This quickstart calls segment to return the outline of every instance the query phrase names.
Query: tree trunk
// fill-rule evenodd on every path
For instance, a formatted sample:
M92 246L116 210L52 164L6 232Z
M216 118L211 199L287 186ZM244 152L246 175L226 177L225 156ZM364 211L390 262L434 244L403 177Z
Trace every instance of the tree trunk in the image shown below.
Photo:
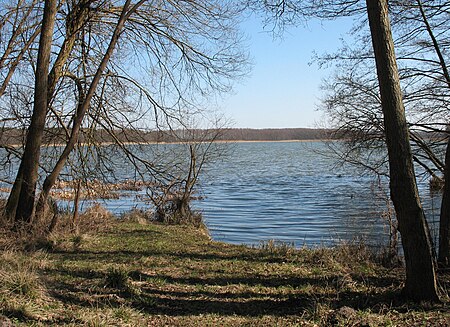
M89 18L89 4L92 0L82 0L75 4L66 22L67 27L66 36L53 66L48 75L47 109L54 94L57 82L61 76L63 71L63 68L67 61L75 43L76 37L79 31ZM18 205L19 195L22 184L23 176L19 173L18 173L11 193L8 199L8 204L5 210L5 214L9 217L14 216ZM46 202L51 186L48 189L48 182L44 184L44 202ZM38 212L43 215L43 211L40 206L41 202L38 202ZM45 186L47 183L47 191Z
M22 173L20 192L15 215L15 219L16 223L31 222L33 212L39 164L40 151L47 110L48 74L53 32L56 15L57 0L45 0L44 12L38 51L36 70L34 96L34 104L32 117L26 140L25 149L19 169L18 176Z
M7 218L11 220L15 218L16 211L18 202L19 202L19 197L21 190L23 174L22 173L22 165L20 165L12 188L9 194L6 205L4 210L4 214Z
M439 252L438 261L440 265L445 266L449 266L450 262L450 240L449 236L450 232L450 135L449 137L446 150L445 162L444 179L444 188L442 198L440 217L439 240Z
M127 0L124 5L120 16L113 33L108 47L103 57L91 83L88 91L86 95L82 94L82 89L79 89L80 98L75 115L74 115L71 133L68 141L64 149L52 171L45 179L43 187L38 203L37 216L42 216L45 211L45 206L51 189L55 183L69 156L78 141L79 134L83 121L84 117L90 106L91 100L100 81L102 75L111 57L125 23L131 13L139 7L145 0L142 0L136 4L129 10L128 9L132 0Z
M77 39L77 35L83 26L89 20L89 6L92 0L81 0L74 4L70 12L66 19L66 36L61 46L60 50L52 68L49 73L49 79L48 92L49 100L53 97L56 87L58 79L61 77L64 67L71 53Z
M405 296L417 301L426 300L438 300L434 262L432 257L431 244L423 210L421 206L416 183L409 137L395 56L394 47L388 15L388 7L387 0L366 0L368 15L377 70L381 98L389 160L391 197L395 208L398 222L398 228L401 234L406 266L406 280L403 292Z

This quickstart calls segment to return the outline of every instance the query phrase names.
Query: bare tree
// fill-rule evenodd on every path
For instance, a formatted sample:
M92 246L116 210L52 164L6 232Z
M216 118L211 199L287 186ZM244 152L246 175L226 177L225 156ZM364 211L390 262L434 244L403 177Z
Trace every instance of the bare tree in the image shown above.
M446 266L450 265L450 136L448 140L445 159L444 184L441 206L440 220L439 231L439 249L438 262L442 265Z
M149 197L155 208L155 219L162 222L172 224L192 224L198 226L203 223L201 215L191 209L191 201L195 198L195 194L198 190L198 186L199 178L203 171L206 165L210 165L223 156L227 148L225 143L216 143L220 138L225 129L219 125L212 129L185 129L172 132L173 136L179 141L175 148L171 148L177 152L168 155L168 157L172 157L173 177L164 183L159 182L153 187L149 189ZM183 156L184 160L179 162L179 150L184 152L188 152L188 156Z
M406 283L403 291L406 296L418 300L438 300L434 263L431 251L431 243L423 210L420 201L416 184L408 131L400 86L388 13L387 0L367 0L367 9L375 56L383 112L386 140L389 156L390 180L391 197L395 207L398 223L398 227L401 234L406 264Z
M50 174L46 177L40 197L38 205L38 214L42 216L50 190L55 183L68 158L70 153L74 148L77 142L80 129L85 115L90 106L91 100L99 83L104 70L113 53L113 51L119 39L120 34L124 26L125 22L133 12L134 12L143 4L144 0L142 0L131 6L131 0L127 0L124 5L118 21L112 35L111 40L92 81L86 95L82 97L80 93L79 103L73 120L73 124L70 136L66 145L55 166Z
M126 159L147 172L147 177L164 179L168 169L143 158L124 143L139 140L145 130L187 128L189 119L201 113L209 96L230 90L232 79L245 75L246 59L241 49L235 22L237 9L227 2L201 0L190 2L166 1L162 2L140 1L135 3L125 2L130 7L122 28L116 33L118 16L125 6L119 2L79 0L69 2L59 10L54 47L59 49L53 60L53 67L49 74L48 93L48 106L45 129L46 144L68 144L62 152L49 148L39 162L43 171L48 173L44 183L37 211L42 211L50 190L67 163L74 167L70 160L78 161L83 158L84 146L80 146L80 142L100 143L99 135L106 135L124 155ZM22 174L20 169L9 198L10 212L14 212L18 206L17 197L21 188ZM120 46L113 46L110 52L109 35L120 37ZM33 57L29 55L28 60L30 67L34 66ZM96 148L97 153L103 152L102 148ZM79 150L76 155L71 155L73 150ZM30 87L17 84L19 88ZM102 59L112 54L112 58ZM82 168L89 169L83 163Z
M414 161L423 171L423 175L432 177L432 181L442 179L446 165L444 160L448 134L448 117L449 76L446 56L448 45L446 41L447 29L442 27L448 24L448 3L430 1L423 5L420 0L408 2L391 2L395 41L398 54L400 77L403 86L402 90L408 122ZM371 72L372 68L371 61L372 55L364 46L367 37L361 29L357 46L344 45L339 53L327 55L321 58L320 63L335 62L338 68L335 76L326 82L323 110L327 113L331 127L337 128L337 132L348 140L345 147L334 148L342 160L362 166L381 174L387 174L387 159L383 144L384 128L382 121L381 102L376 92L377 80ZM442 206L439 231L439 253L445 253L449 243L445 230L448 226L444 194ZM440 263L445 264L445 255L438 254Z
M53 64L52 68L49 73L47 87L48 87L47 96L47 107L46 114L48 110L53 111L52 104L54 98L54 94L58 81L63 74L63 70L66 63L72 50L80 28L86 23L88 16L88 8L90 1L81 0L79 3L72 4L72 7L68 7L69 12L66 16L66 34L61 45L56 59ZM20 195L23 179L23 170L19 167L18 173L5 208L5 214L11 217L15 215ZM10 80L14 71L15 70L10 70L8 74L9 79L5 79L5 82ZM34 38L30 38L27 44L28 47ZM15 60L17 61L22 60L23 56L21 56ZM38 28L35 33L41 31ZM16 115L14 115L16 119L20 118Z

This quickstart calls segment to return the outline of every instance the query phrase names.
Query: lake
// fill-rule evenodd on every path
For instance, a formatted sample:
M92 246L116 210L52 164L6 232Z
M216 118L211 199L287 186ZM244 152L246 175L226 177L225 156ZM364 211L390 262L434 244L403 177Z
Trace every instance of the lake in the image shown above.
M262 142L260 143L238 143L230 156L209 170L203 189L206 199L197 204L203 210L206 222L214 239L234 243L256 244L261 241L272 239L291 242L298 246L332 245L338 242L362 238L370 244L379 244L387 240L388 228L386 220L383 216L387 212L386 194L388 187L387 181L378 182L374 176L363 175L352 166L338 166L335 160L320 154L327 150L323 142ZM439 212L440 199L431 196L427 180L420 180L419 187L429 221L437 221Z
M385 194L388 190L387 181L377 181L373 176L363 175L352 166L337 166L335 160L318 153L326 151L326 146L321 142L250 142L229 145L228 154L213 165L208 165L202 175L200 194L204 199L194 202L194 207L203 212L204 219L214 240L240 244L257 245L260 241L275 240L293 243L297 246L329 246L339 242L363 238L367 243L377 245L387 241L388 225L383 217L388 209ZM438 221L440 198L430 194L427 180L419 180L419 187L427 217L431 223ZM104 205L113 212L118 214L136 207L143 208L147 206L139 195L130 194L119 199L105 201ZM124 170L120 175L127 176L126 165L116 165L118 170ZM438 236L433 231L433 238ZM83 205L89 205L89 201Z

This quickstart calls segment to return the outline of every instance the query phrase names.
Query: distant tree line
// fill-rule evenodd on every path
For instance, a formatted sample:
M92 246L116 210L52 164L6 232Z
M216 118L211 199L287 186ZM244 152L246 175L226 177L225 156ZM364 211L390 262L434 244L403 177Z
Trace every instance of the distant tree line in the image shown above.
M194 140L200 141L204 139L205 130L200 129L188 130L151 130L153 131L134 129L114 130L97 129L93 131L84 131L79 138L79 143L90 142L93 138L99 143L113 143L117 141L125 143L176 143L186 139L187 134ZM331 138L335 139L340 137L335 131L328 129L296 128L284 128L274 129L270 128L262 129L238 128L227 128L223 129L213 129L209 130L210 133L214 132L217 136L215 141L281 141L322 140ZM23 131L18 129L10 128L4 128L0 130L0 143L3 147L23 144ZM65 144L66 140L64 130L58 129L45 129L42 143L48 145Z
M286 128L282 129L228 129L223 132L220 139L224 140L237 141L241 140L244 141L273 141L296 140L313 140L326 139L331 136L330 130L321 129L299 128Z

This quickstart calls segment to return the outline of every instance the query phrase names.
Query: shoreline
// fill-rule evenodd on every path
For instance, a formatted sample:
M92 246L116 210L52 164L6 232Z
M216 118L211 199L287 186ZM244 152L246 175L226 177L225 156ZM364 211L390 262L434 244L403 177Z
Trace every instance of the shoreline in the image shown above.
M286 139L284 140L225 140L203 141L188 141L184 142L180 141L174 142L162 142L153 141L147 142L124 142L120 144L127 145L157 145L178 144L201 143L258 143L299 143L320 142L343 141L345 140L327 139ZM40 147L63 147L67 144L61 143L56 144L44 144ZM105 146L114 145L118 142L101 142L98 144L94 144L97 146ZM2 146L18 148L22 146L19 144L6 144ZM85 146L92 145L91 143L82 142L76 146Z

